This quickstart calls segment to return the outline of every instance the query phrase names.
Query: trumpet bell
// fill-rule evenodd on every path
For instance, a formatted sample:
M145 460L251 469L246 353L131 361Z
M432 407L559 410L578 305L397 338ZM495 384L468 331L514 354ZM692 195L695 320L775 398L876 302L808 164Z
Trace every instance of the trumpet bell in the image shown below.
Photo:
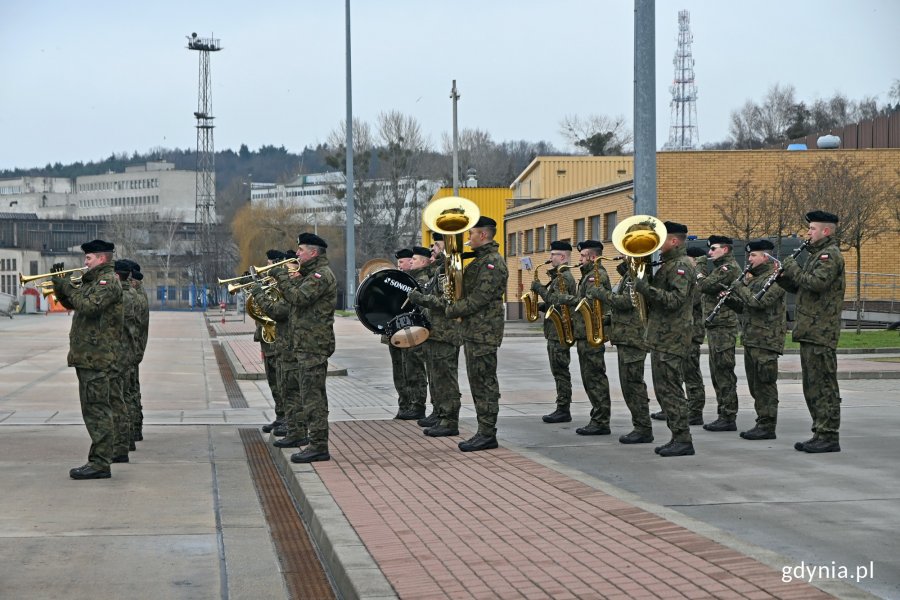
M625 219L616 226L612 235L612 242L615 248L624 255L634 258L649 256L661 248L665 241L667 234L664 224L653 216L647 215L635 215Z
M465 198L456 196L451 196L434 200L426 207L423 213L423 223L432 231L448 235L461 234L474 226L480 217L480 210L474 202Z

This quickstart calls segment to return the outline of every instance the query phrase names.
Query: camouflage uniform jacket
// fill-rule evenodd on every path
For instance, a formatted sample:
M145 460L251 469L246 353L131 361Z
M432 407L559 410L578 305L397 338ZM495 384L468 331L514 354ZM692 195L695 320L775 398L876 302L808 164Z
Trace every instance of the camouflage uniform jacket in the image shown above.
M464 297L447 308L446 316L450 318L462 317L462 336L464 340L499 347L502 341L505 315L503 297L506 290L508 275L506 263L498 251L499 245L494 241L474 249L475 258L464 268L463 279Z
M648 283L646 279L640 279L635 282L636 291L647 299L648 317L645 338L648 347L652 350L684 357L688 354L692 332L692 297L695 284L695 270L683 247L677 247L661 255L663 264Z
M833 237L829 236L810 246L808 259L801 268L793 258L786 258L783 263L783 274L775 281L788 292L797 294L796 305L796 323L792 333L792 339L797 342L803 342L836 348L840 331L841 317L845 287L844 259Z
M708 275L704 277L697 277L698 286L702 295L702 310L704 317L710 314L719 300L719 293L726 290L741 273L741 269L731 253L729 252L713 262ZM732 328L736 330L738 326L738 321L736 312L725 304L711 324L706 324L706 328Z
M300 277L291 279L286 269L279 267L273 269L280 290L291 309L290 321L293 351L324 356L331 356L335 350L334 315L337 298L337 287L336 280L326 256L319 256L300 267Z
M137 363L142 362L148 340L149 328L149 302L141 282L137 282L133 288L136 293L135 297L137 301L137 313L139 324L140 336L139 351L137 355Z
M290 319L291 315L290 305L279 292L268 293L253 285L251 291L254 301L264 314L275 321L275 340L271 345L261 340L261 332L262 326L258 324L254 336L254 341L259 341L265 355L269 356L290 351L292 347L292 340ZM274 290L278 288L270 288Z
M124 318L122 299L122 287L112 265L109 261L84 273L81 286L75 289L68 277L53 277L54 291L61 304L68 309L75 311L70 331L70 349L68 355L68 366L94 370L114 371L120 358L122 344L121 340Z
M635 308L627 285L628 277L622 279L616 291L595 288L589 295L598 295L604 306L604 312L610 314L610 323L606 332L611 344L631 346L646 351L647 345L644 339L645 326L641 321L639 313Z
M780 286L772 285L760 300L756 300L755 296L763 287L774 270L772 262L766 262L749 271L753 276L747 285L737 284L725 303L741 314L742 332L742 344L746 347L755 347L772 351L783 354L786 327L786 311L785 292Z
M568 305L572 314L574 326L574 336L576 340L587 340L587 334L584 320L580 312L575 312L575 308L582 299L586 299L592 306L594 298L600 300L603 314L601 318L605 317L609 310L600 295L593 291L600 287L608 293L612 290L608 274L602 265L598 265L599 282L595 276L595 269L592 262L585 265L580 265L581 277L574 294L555 294L550 296L551 301Z
M551 320L546 318L546 313L552 306L556 305L561 317L560 304L567 304L559 296L564 295L574 295L577 291L577 285L569 267L563 264L564 268L552 268L548 272L551 278L547 286L540 285L538 293L544 301L539 308L545 313L543 324L544 337L548 340L559 341L559 336ZM573 314L575 308L570 308L569 312L572 316L573 326L573 332L578 330L574 325L575 318ZM583 332L583 320L581 326Z
M123 338L123 361L132 366L137 365L143 352L142 344L142 335L140 315L140 308L137 290L134 289L126 282L123 286L123 313L124 317Z
M415 302L419 305L425 307L425 313L431 325L429 340L442 342L458 346L462 345L461 324L455 319L448 318L445 313L447 305L443 296L443 291L440 279L434 279L437 274L436 270L433 274L432 281L426 288L421 299ZM434 264L439 268L444 263L436 261Z
M696 345L703 343L706 333L705 319L706 315L704 312L703 295L699 285L695 285L693 295L693 308L692 312L693 318L693 326L692 343ZM698 257L696 260L696 268L698 276L698 283L700 280L700 273L705 271L707 261L706 257Z

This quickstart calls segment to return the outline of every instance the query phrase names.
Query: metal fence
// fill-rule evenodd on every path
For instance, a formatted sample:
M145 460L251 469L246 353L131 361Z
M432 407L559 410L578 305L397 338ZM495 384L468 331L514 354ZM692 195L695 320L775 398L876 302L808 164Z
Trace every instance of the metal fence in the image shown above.
M856 290L857 280L861 283L861 295L859 306L863 312L887 313L896 315L900 313L900 274L863 272L859 273L848 271L846 275L845 304L845 310L857 310Z

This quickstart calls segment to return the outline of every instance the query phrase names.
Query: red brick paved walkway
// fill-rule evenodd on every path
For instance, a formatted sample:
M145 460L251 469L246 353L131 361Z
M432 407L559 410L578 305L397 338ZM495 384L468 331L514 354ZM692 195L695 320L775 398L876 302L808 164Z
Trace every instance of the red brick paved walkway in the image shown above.
M395 421L332 422L331 450L333 461L315 464L315 469L401 599L438 598L552 598L556 600L583 598L693 598L799 599L828 598L823 592L802 582L782 583L781 572L669 521L570 478L507 449L465 454L455 447L460 438L426 438L414 424Z

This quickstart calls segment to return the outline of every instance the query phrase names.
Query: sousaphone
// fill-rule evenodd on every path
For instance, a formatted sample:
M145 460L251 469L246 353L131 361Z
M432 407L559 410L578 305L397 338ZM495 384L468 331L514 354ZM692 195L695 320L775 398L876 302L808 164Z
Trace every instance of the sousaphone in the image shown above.
M624 256L629 269L629 291L632 302L639 314L642 322L646 323L647 317L647 308L645 298L634 290L634 282L645 277L652 255L662 247L667 237L667 232L664 224L658 219L649 215L635 215L621 221L614 229L612 235L612 242L615 248Z

